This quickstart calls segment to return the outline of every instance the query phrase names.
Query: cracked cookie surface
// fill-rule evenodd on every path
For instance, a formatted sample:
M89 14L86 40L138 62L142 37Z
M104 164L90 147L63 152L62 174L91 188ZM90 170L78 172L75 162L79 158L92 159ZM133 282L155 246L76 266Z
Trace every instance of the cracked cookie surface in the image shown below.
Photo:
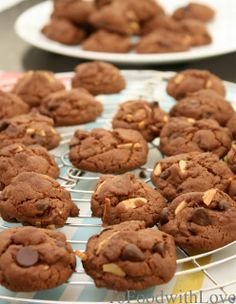
M24 114L29 112L29 106L19 97L15 94L7 92L1 91L0 89L0 105L1 103L0 112L0 120L13 117L19 115Z

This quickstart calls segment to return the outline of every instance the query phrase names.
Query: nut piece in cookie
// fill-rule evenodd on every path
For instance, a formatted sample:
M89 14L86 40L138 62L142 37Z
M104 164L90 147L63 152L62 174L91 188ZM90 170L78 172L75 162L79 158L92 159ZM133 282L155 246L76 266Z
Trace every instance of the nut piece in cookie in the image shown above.
M206 70L197 70L189 69L178 73L173 77L169 81L167 87L167 93L171 96L178 100L184 98L188 93L192 93L204 89L209 89L215 91L224 97L226 93L224 84L220 78Z
M56 181L49 176L31 172L24 172L16 176L6 188L0 193L0 212L3 219L7 221L15 221L34 226L41 227L62 227L69 216L77 217L79 213L78 207L73 203L69 192L65 189Z
M29 71L22 74L22 75L14 86L12 92L18 95L25 102L31 107L35 107L39 106L43 98L49 94L63 89L65 88L63 83L56 79L53 73L48 71Z
M120 104L119 109L112 121L113 128L118 128L133 129L139 131L147 141L151 141L160 135L161 130L169 118L167 113L162 110L159 106L158 102L154 102L150 103L144 100L131 100Z
M25 172L34 172L39 173L50 176L56 179L59 175L59 169L54 159L48 152L46 149L40 146L27 146L20 144L13 144L0 149L0 190L11 183L12 179L20 173Z
M212 8L208 6L203 4L197 3L191 2L193 3L190 3L184 7L181 7L175 10L174 14L173 12L173 17L177 20L191 19L195 19L200 21L205 22L211 21L214 17L215 16L215 12Z
M0 120L14 117L15 116L28 113L29 111L29 107L20 97L15 94L7 92L1 91L0 89Z
M214 153L203 153L193 152L191 153L187 153L165 158L159 161L154 168L152 175L152 182L157 187L159 192L168 200L170 201L179 195L183 193L203 191L207 190L211 188L216 188L226 192L228 189L233 173L224 161L220 160Z
M117 173L123 173L141 166L145 164L147 160L148 147L146 142L140 133L134 130L118 129L111 131L99 128L90 131L78 130L75 133L70 143L70 149L69 156L70 160L74 166L80 169L95 172L116 174Z
M151 188L144 182L140 180L130 173L124 175L114 176L105 175L100 177L91 200L91 207L93 216L102 217L104 225L105 224L111 225L126 221L135 220L140 220L144 221L146 226L154 226L159 219L161 211L166 205L165 200L159 192Z
M145 224L141 221L129 221L118 225L110 226L105 229L99 234L92 236L88 241L85 253L87 258L82 261L86 273L93 278L97 287L104 287L120 291L133 290L142 290L160 284L168 282L174 275L176 267L176 259L174 242L172 237L155 229L149 228L145 229Z
M4 230L0 234L0 284L9 289L16 292L30 292L54 288L66 282L75 270L76 264L76 259L71 246L67 243L65 235L60 232L32 227L21 227Z
M164 126L161 132L160 137L160 149L165 155L169 156L176 155L182 153L192 152L196 151L201 152L212 152L216 154L220 157L226 155L231 146L232 139L231 132L226 128L221 127L216 120L212 119L207 119L195 120L191 118L179 117L172 117Z
M87 89L90 93L94 95L103 94L108 94L117 93L121 91L125 88L125 81L119 70L111 64L103 62L98 62L94 61L96 62L91 62L85 63L78 65L75 69L75 75L72 80L72 88L83 88Z
M235 232L236 226L235 218L236 214L236 204L226 193L214 188L203 192L191 192L186 194L182 194L172 201L168 208L167 221L161 225L160 229L165 232L173 236L177 245L184 248L200 252L210 251L221 247L236 240L236 236Z
M56 126L63 126L81 124L87 123L93 121L102 113L103 109L102 104L98 101L86 90L82 88L77 89L73 89L68 91L64 90L53 93L44 98L39 109L42 114L48 116L54 120Z

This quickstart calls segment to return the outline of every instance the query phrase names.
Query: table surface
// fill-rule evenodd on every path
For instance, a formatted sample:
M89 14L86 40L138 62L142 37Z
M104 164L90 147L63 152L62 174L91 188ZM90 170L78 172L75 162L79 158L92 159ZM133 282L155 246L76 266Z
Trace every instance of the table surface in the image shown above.
M55 72L59 72L72 71L76 65L84 61L76 58L72 58L55 54L33 47L19 38L14 31L14 23L17 17L26 9L42 1L43 0L28 0L0 13L0 70L11 71L16 71L44 69L51 70ZM150 69L168 71L176 71L188 68L207 69L218 75L225 80L236 82L236 52L230 54L188 63L160 66L156 65L150 66L127 66L121 65L120 68L131 69Z

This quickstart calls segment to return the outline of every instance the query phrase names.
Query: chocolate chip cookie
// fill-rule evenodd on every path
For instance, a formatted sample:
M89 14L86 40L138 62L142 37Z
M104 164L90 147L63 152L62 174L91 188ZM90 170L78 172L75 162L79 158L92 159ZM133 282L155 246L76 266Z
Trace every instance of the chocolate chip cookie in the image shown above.
M66 282L75 270L76 264L76 260L71 246L66 241L65 235L60 232L32 227L21 227L8 229L0 233L0 283L5 287L16 292L30 292L48 289L56 287Z
M160 135L160 148L161 152L168 156L175 155L182 153L197 151L202 152L212 152L216 154L220 157L226 155L231 146L232 138L230 130L226 128L221 127L216 120L210 119L206 119L196 120L192 118L178 117L171 117L168 122L164 126Z
M65 88L63 83L56 79L53 73L48 71L28 71L21 76L18 80L14 87L13 86L12 92L18 95L25 102L31 107L35 107L39 106L43 98L49 94L53 92L61 90Z
M121 222L133 220L140 220L144 221L146 226L150 227L154 226L159 219L161 211L165 206L165 200L159 192L150 187L144 182L135 177L132 173L126 173L128 174L116 176L108 176L110 175L101 176L98 182L94 193L91 200L92 215L98 217L102 217L103 223L110 225L117 224Z
M86 89L81 88L79 89L73 89L69 91L64 90L53 93L44 98L40 107L40 112L44 115L48 116L54 120L56 126L63 126L81 124L87 123L95 120L103 111L103 107L101 103L94 98Z
M72 88L78 88L82 87L88 90L92 95L118 93L124 89L126 85L125 80L116 67L111 64L103 62L98 62L90 62L81 64L76 67L75 71L75 75L72 80Z
M0 120L13 117L19 115L29 112L29 107L21 98L16 95L12 93L6 92L0 90Z
M58 146L60 141L60 136L58 132L54 129L54 125L53 120L45 116L41 115L37 113L31 113L27 114L21 115L8 119L0 121L0 148L7 146L14 143L21 143L25 145L31 145L38 144L50 150Z
M168 114L163 111L159 106L158 102L154 102L150 103L144 100L131 100L120 104L118 111L112 120L112 124L113 128L118 128L133 129L139 131L147 141L151 141L160 135L160 132L164 125L169 119Z
M0 212L3 219L7 221L14 222L14 221L29 225L40 227L62 227L69 216L76 217L79 213L79 208L71 201L70 193L57 182L49 176L33 172L24 172L16 176L6 188L0 193Z
M233 173L224 161L220 160L214 153L205 153L193 152L191 153L187 153L165 158L159 161L155 166L152 175L152 182L166 199L170 201L179 195L183 193L202 191L212 188L216 188L221 190L227 192Z
M184 98L179 101L170 111L170 116L178 117L181 116L197 119L195 120L210 118L215 119L221 126L225 126L230 119L234 115L234 110L230 103L225 100L222 96L215 92L211 90L201 90L194 93L190 93Z
M230 119L227 124L226 126L231 132L234 139L236 139L236 114L234 114Z
M35 172L47 175L56 178L59 176L59 169L53 157L48 153L46 149L40 146L27 146L20 144L13 144L0 149L0 190L11 183L12 179L20 173L25 172Z
M145 224L141 221L130 221L118 225L110 226L105 229L100 233L90 238L87 244L83 265L86 273L94 279L97 287L104 287L120 291L135 290L142 290L160 284L168 282L174 275L176 267L176 259L174 242L172 237L158 230L149 228L145 229Z
M147 160L148 148L147 144L140 133L134 130L118 129L111 131L99 128L90 131L78 130L75 133L70 143L70 149L69 158L74 166L82 170L104 173L111 173L113 174L127 172L145 164Z
M236 214L236 203L225 193L217 189L213 188L203 192L192 192L178 196L163 213L161 230L173 236L177 245L181 247L200 252L210 251L221 247L236 240L236 224L235 220Z
M178 100L184 98L188 93L192 93L204 89L210 89L215 91L224 97L226 93L224 85L220 78L206 70L195 70L191 69L189 70L185 70L176 74L176 75L169 80L167 87L167 93L171 96Z

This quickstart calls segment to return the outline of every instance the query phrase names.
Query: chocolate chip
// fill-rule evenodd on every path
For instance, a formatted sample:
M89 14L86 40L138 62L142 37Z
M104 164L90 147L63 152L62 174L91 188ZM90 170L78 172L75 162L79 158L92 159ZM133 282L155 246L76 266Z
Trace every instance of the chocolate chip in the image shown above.
M47 209L49 205L48 204L43 202L39 202L36 206L37 210L42 211L46 210Z
M205 226L209 225L211 221L210 222L210 218L206 209L204 208L199 208L195 210L191 218L191 221L196 224L201 226Z
M21 266L25 267L29 267L34 265L38 262L39 258L39 254L38 251L29 246L24 246L26 247L22 247L17 253L16 258L17 263Z
M145 171L143 169L141 172L140 170L139 177L142 178L146 178L147 176Z
M221 211L225 211L229 209L230 207L228 203L223 201L220 201L217 205L217 209Z
M164 171L160 174L160 176L159 177L163 179L167 179L171 174L170 170L168 169Z
M152 251L152 252L157 253L159 253L164 259L165 255L165 246L164 242L159 242L161 243L157 243L153 246Z
M160 215L160 218L159 223L162 225L166 224L166 222L167 224L169 220L168 217L168 209L167 207L163 209Z
M9 122L5 121L1 121L0 124L0 132L6 130L9 125Z
M159 102L157 101L153 101L152 104L154 106L159 107Z
M123 260L127 260L135 262L140 262L145 260L145 256L144 253L135 245L133 244L129 244L124 247L122 252L121 257Z

